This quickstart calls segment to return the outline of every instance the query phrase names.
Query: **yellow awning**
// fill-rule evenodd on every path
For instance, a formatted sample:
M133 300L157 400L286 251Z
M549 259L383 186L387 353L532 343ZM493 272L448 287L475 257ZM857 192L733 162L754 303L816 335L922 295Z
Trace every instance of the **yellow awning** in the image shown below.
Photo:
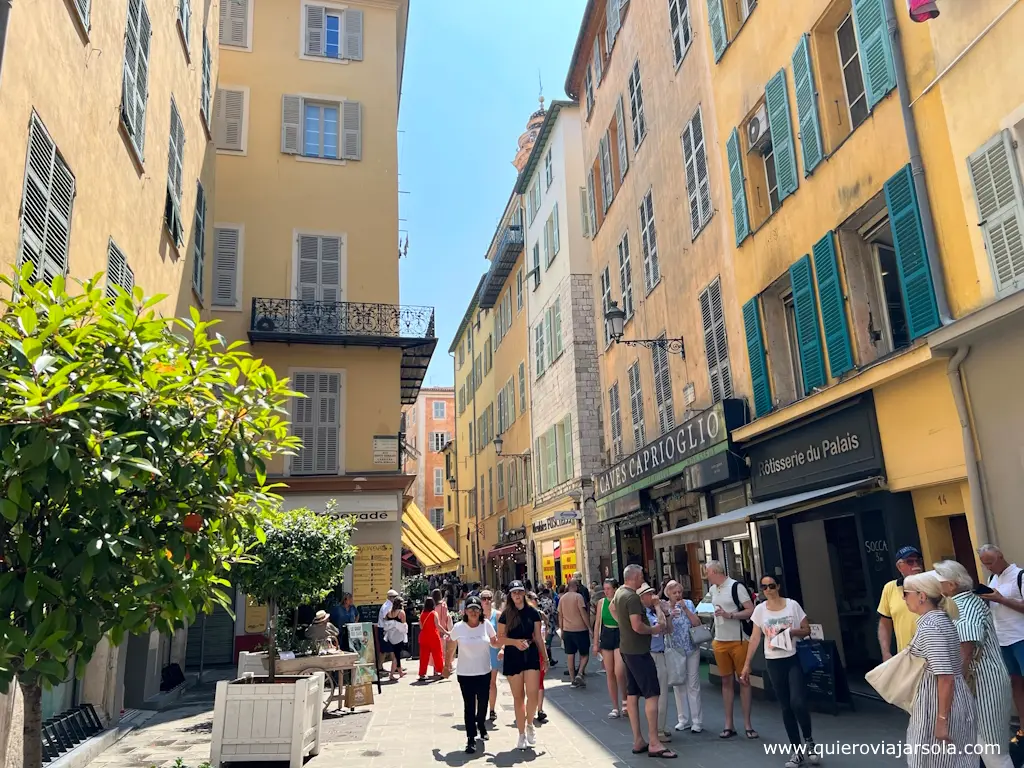
M458 569L459 557L423 514L414 502L409 501L405 506L402 518L402 545L409 549L424 567L428 575L451 572Z

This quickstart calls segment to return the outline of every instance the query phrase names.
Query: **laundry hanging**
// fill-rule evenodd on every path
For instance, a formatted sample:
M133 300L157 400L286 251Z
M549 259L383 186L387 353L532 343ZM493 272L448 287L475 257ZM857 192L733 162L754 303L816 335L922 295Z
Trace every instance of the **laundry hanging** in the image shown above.
M939 16L939 11L935 0L908 0L909 15L914 22L923 22Z

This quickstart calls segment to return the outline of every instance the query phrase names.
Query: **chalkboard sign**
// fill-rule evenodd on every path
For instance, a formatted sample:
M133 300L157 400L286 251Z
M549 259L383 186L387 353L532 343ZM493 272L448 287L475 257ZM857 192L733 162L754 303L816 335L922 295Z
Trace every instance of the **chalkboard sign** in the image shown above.
M383 604L359 605L357 608L360 622L369 623L376 625L378 623L379 611Z
M839 703L847 704L853 709L853 704L844 670L838 659L838 651L834 641L809 639L798 643L798 651L806 682L808 694L808 704L813 709L834 715L838 714Z

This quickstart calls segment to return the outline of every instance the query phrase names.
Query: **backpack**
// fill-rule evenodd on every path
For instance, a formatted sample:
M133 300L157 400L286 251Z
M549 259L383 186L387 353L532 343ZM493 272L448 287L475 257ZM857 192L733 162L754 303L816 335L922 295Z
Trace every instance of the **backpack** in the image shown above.
M731 595L733 603L737 606L738 610L743 610L743 605L739 598L739 582L734 580L732 587ZM749 618L741 621L742 631L748 638L752 636L753 628L753 623ZM752 603L755 599L752 595L751 599ZM750 593L748 588L748 595Z

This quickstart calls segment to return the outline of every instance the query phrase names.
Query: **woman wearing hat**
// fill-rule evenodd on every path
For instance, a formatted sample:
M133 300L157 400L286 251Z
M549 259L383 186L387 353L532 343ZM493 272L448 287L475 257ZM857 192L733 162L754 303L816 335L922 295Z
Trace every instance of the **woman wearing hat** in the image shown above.
M444 669L444 676L449 678L456 649L458 653L457 675L464 704L464 723L467 735L466 754L475 753L475 741L478 733L482 740L487 740L486 717L491 677L491 647L496 644L496 635L493 625L485 619L480 597L470 597L466 599L465 612L461 621L455 624L448 636Z
M517 727L519 732L518 749L533 748L536 743L534 723L538 704L541 671L546 665L546 660L540 650L544 645L542 630L542 618L539 612L527 603L525 585L517 580L509 585L509 598L498 620L497 643L504 648L503 671L510 684L514 701Z
M318 648L330 648L337 649L338 646L337 639L339 635L339 631L337 627L329 621L327 612L322 609L316 612L313 622L305 631L305 636L317 644Z

